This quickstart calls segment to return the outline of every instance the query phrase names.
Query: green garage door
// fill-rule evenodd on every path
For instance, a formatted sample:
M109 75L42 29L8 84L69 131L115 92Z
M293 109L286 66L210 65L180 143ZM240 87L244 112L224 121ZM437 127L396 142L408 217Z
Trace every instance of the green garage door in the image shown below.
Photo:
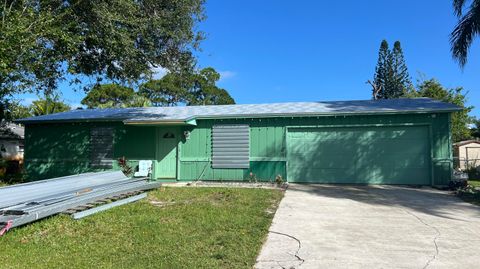
M289 182L340 183L385 184L415 184L430 185L430 149L428 137L428 128L423 126L399 127L354 127L324 128L301 128L289 129L287 136L287 177Z

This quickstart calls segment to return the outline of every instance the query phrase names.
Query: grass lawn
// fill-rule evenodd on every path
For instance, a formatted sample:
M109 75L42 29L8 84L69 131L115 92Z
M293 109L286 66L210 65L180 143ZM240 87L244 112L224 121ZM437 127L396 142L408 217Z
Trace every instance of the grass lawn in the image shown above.
M57 216L19 228L13 229L0 238L0 259L2 268L252 268L257 255L266 236L275 210L283 195L282 191L259 189L208 188L162 188L149 193L148 199L120 207L76 221L65 215Z
M468 184L474 187L480 187L480 180L470 180L469 179Z

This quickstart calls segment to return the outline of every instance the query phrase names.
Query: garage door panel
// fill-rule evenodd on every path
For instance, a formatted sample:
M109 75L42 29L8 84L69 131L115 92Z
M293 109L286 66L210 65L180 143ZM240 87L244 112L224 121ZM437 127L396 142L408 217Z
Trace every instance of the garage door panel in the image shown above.
M429 184L429 178L430 149L428 139L428 127L410 126L408 127L386 127L322 128L310 129L306 128L289 130L287 137L287 157L288 161L287 172L289 181L298 182L343 183L394 184Z

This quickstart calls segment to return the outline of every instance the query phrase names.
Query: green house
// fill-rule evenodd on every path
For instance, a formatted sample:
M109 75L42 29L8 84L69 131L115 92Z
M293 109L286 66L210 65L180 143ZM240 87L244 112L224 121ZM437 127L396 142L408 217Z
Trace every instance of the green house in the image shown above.
M448 184L452 171L452 158L450 120L451 113L462 109L457 106L425 98L412 99L282 103L268 104L101 109L83 109L19 120L25 127L25 165L29 179L34 180L100 170L119 169L117 159L125 157L131 167L137 167L139 160L153 160L151 177L156 180L183 181L208 180L247 180L272 181L279 176L290 182L331 183L388 184L442 185Z

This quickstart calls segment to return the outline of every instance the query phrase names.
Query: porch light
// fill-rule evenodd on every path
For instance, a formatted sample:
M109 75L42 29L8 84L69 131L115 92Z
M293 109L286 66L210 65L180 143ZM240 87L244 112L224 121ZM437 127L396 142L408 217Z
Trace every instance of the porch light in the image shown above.
M184 136L186 140L189 140L190 136L190 131L186 130L185 132L184 130Z

